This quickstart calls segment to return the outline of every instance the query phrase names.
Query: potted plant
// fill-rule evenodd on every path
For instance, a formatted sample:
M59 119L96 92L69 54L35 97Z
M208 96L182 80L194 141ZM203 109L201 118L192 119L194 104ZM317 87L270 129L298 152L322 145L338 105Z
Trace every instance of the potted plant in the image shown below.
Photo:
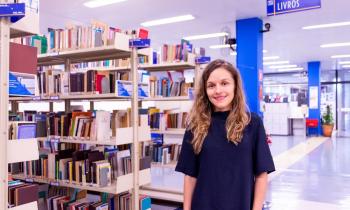
M322 123L323 135L327 137L331 137L332 136L332 132L334 127L333 115L331 111L331 109L329 105L327 105L326 108L326 112L322 115L322 119L321 121Z

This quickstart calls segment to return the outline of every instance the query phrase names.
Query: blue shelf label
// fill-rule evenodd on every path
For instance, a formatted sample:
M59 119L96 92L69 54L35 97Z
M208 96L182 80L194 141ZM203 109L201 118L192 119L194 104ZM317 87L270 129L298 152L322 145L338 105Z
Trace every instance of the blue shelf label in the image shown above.
M129 47L142 48L146 48L150 47L150 44L151 40L149 39L131 39L129 42Z
M188 95L190 100L194 100L194 96L195 98L194 93L195 95L194 90L195 92L194 88L190 87L192 88L188 88Z
M196 60L196 64L205 64L210 62L211 61L211 57L207 56L203 56L201 57L197 57Z
M16 22L25 16L25 3L16 3L14 4L0 4L0 17L11 17L11 21L12 23Z
M267 0L267 14L268 16L272 16L282 14L296 12L306 10L321 8L321 0Z

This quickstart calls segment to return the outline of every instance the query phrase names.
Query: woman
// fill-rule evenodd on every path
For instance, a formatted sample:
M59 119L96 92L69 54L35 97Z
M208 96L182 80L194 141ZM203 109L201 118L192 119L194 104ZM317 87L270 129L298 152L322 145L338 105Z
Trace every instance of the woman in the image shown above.
M184 210L261 210L267 188L267 174L275 170L271 154L266 141L266 136L263 124L260 118L247 110L241 79L238 71L229 63L222 60L215 60L209 64L203 72L196 97L189 118L188 127L185 133L179 160L175 170L185 174L184 183Z

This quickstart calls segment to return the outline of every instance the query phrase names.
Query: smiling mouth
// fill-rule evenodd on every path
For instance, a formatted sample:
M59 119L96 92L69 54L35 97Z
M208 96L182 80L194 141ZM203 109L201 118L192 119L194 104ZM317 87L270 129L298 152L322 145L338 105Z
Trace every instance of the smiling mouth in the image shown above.
M220 96L219 97L215 97L213 98L217 101L222 101L227 97L225 96Z

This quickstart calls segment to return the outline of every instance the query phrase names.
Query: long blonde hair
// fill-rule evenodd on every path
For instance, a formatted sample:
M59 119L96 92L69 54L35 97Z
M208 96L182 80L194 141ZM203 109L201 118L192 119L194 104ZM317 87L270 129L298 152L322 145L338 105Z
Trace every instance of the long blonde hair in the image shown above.
M212 72L219 68L223 68L230 72L234 81L235 86L234 89L234 97L232 103L232 108L226 121L227 139L237 145L237 144L241 142L243 135L243 131L250 121L251 117L246 104L245 96L240 75L237 69L231 64L223 60L219 59L211 62L204 70L201 78L199 84L193 106L189 115L188 124L188 128L193 134L193 138L192 143L195 153L198 154L200 153L204 140L207 135L211 120L211 115L214 110L206 92L207 81L209 77Z

